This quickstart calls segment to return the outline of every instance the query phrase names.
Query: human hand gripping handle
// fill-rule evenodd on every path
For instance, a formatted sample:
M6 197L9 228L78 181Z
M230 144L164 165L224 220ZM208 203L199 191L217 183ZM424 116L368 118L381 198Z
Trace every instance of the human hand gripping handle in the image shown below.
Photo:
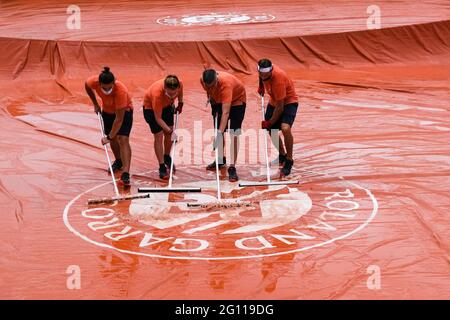
M271 125L270 121L263 120L262 122L261 120L261 128L264 129L270 129Z
M221 145L223 145L223 133L220 131L218 129L214 140L213 146L213 150L215 150Z
M258 89L257 91L260 96L263 97L265 93L265 90L263 82L261 78L259 78L259 84Z
M100 128L102 136L102 144L103 142L103 138L109 137L104 135L104 126L101 115L97 113L97 117L100 125ZM110 157L109 156L106 145L104 143L103 145L106 156L110 172L112 173L113 171ZM113 174L111 174L113 184L116 197L118 197L120 196L115 179Z
M176 133L176 132L178 125L178 118L180 113L176 110L175 113L175 125L173 129L169 132L171 135L171 141L175 143L176 142L178 142L178 137Z
M109 135L102 137L101 141L102 145L106 145L106 144L110 143L111 137L110 139Z
M182 112L184 103L179 101L178 102L177 107L175 109L175 113L181 114Z
M171 137L171 141L174 142L178 142L178 137L175 131L172 131Z
M99 105L97 104L95 104L94 107L94 112L97 114L101 113L101 109Z
M110 143L111 139L109 135L105 135L104 131L104 127L101 112L101 108L96 103L95 108L97 109L98 106L98 111L96 110L95 111L99 119L101 125L102 133L101 144L104 146Z

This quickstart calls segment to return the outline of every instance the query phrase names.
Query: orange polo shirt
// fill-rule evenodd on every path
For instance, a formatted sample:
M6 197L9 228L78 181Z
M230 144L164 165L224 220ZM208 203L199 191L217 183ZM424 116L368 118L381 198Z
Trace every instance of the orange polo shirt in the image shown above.
M218 82L216 86L209 88L206 87L201 78L200 81L204 89L210 97L217 103L225 104L226 103L231 103L231 106L239 106L246 102L246 93L245 88L243 84L239 79L232 75L226 72L218 72Z
M164 108L173 104L175 99L182 95L183 95L183 85L180 80L180 87L176 96L172 99L165 94L164 83L165 79L161 79L153 83L147 90L144 96L144 100L143 104L145 109L151 109L155 111L162 111Z
M123 109L133 109L131 97L126 87L123 83L116 79L112 93L109 95L104 94L101 88L99 81L98 76L93 76L88 78L86 82L87 86L94 90L96 94L100 97L101 101L102 108L106 113L115 114L116 110Z
M284 70L281 69L276 66L273 66L272 75L269 80L263 81L265 90L270 96L270 104L275 106L275 101L283 100L285 105L292 103L298 102L298 97L295 91L295 88L293 82L287 75Z

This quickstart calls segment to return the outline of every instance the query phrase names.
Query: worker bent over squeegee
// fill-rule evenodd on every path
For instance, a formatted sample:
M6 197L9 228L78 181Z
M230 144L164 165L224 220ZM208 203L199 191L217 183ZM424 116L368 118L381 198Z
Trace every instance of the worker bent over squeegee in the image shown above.
M280 172L281 176L288 176L291 172L293 164L293 137L291 129L295 119L298 107L298 99L293 82L282 69L273 65L271 61L267 59L262 59L258 62L259 84L258 93L263 97L266 91L269 94L270 100L266 110L265 117L261 124L262 129L266 129L270 133L272 129L281 130L284 138L284 146L280 136L271 134L273 144L278 148L279 156L278 163L282 167Z
M174 113L181 114L183 106L183 85L176 75L169 75L164 79L158 80L151 85L145 93L143 110L145 119L149 126L154 136L154 150L159 163L159 177L164 180L169 180L168 170L170 170L172 160L170 154L173 141L177 138L173 128L174 124ZM176 98L178 102L176 109L173 105ZM175 165L172 170L175 172Z
M213 69L208 69L203 72L202 78L199 80L207 94L212 110L213 120L218 114L218 127L217 134L214 141L214 151L217 147L219 151L219 159L218 163L220 169L226 165L226 158L224 155L224 133L228 128L228 122L230 122L231 146L231 162L228 169L229 181L234 182L239 179L236 171L235 164L237 159L239 146L238 147L239 137L246 108L246 93L245 88L242 82L234 76L225 72L218 72ZM215 161L207 166L207 170L216 171Z
M103 129L105 137L101 139L102 145L110 144L114 154L115 160L112 166L113 173L122 170L121 181L125 187L130 185L130 166L132 153L129 138L133 122L133 109L131 97L125 85L115 78L109 67L105 67L99 76L93 76L87 79L85 83L85 90L93 102L95 114L101 112L101 116L103 121ZM96 94L101 100L101 107L97 100Z

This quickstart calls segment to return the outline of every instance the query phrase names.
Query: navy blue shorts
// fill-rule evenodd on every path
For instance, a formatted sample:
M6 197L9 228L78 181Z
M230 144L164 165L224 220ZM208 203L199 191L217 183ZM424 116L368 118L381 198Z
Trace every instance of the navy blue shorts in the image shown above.
M124 118L121 126L117 134L117 135L130 137L129 136L132 128L133 120L133 110L130 110L125 112ZM117 115L108 113L102 111L101 116L102 114L103 124L104 122L105 135L108 135L111 131L114 122Z
M151 109L145 109L144 107L143 111L145 120L148 124L152 133L155 134L159 133L163 130L161 126L157 123L154 111ZM162 120L171 128L174 124L174 111L173 106L166 106L162 111Z
M235 134L240 134L242 125L242 123L244 119L246 108L246 104L244 103L241 105L235 106L231 106L230 111L229 119L229 123L230 129L234 131ZM214 120L214 116L217 111L218 114L218 126L220 126L221 119L222 115L222 104L213 104L212 107L213 122ZM228 130L228 124L227 122L226 131Z
M281 130L281 126L283 122L284 123L288 124L292 127L296 117L298 107L298 103L292 103L284 106L284 109L282 114L275 124L269 129L277 129ZM268 104L265 115L265 120L268 121L270 120L272 116L275 109L275 107L269 104Z

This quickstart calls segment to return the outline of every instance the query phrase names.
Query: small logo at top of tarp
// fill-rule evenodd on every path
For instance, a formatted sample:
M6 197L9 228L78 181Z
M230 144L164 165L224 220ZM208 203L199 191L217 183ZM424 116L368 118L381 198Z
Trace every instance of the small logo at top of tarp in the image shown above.
M168 16L158 19L157 23L165 25L176 26L205 26L227 24L236 24L257 23L261 23L273 21L276 18L273 15L264 13L258 14L228 13L207 13L209 14L190 15L172 16Z

